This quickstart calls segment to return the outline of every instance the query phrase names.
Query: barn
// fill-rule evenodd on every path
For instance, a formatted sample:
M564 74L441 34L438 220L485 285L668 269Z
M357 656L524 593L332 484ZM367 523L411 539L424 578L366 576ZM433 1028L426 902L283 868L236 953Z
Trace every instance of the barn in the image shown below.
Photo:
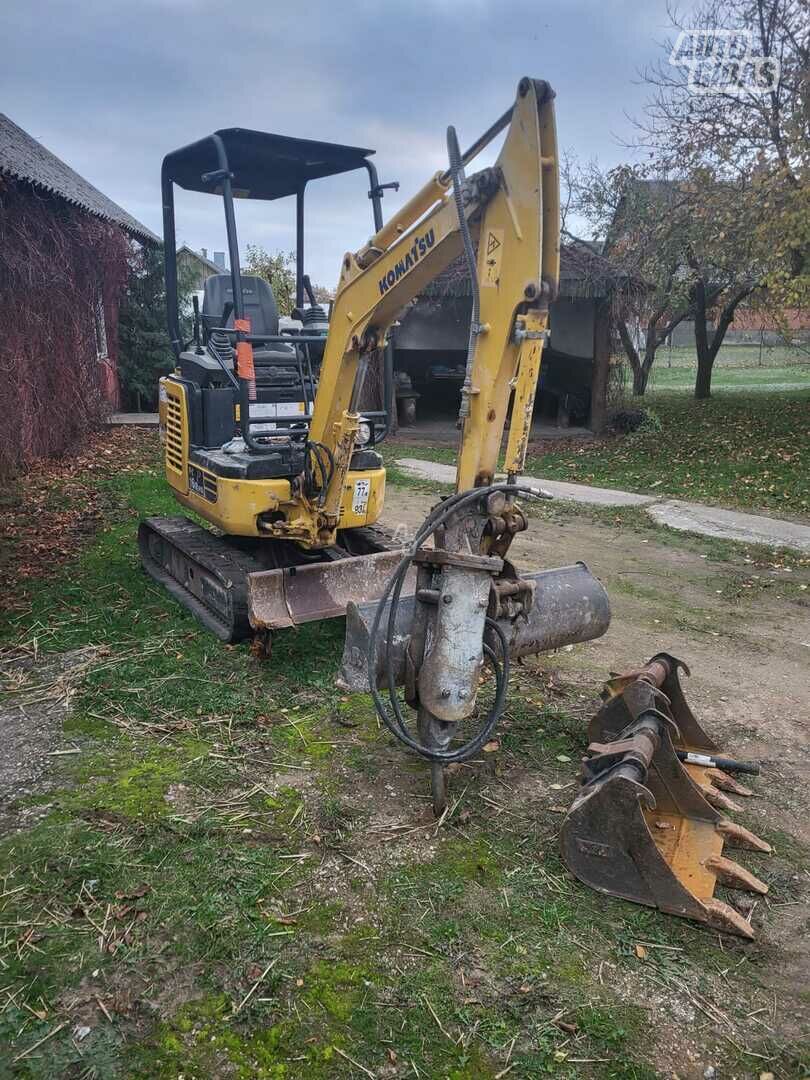
M134 245L159 245L159 238L11 120L0 113L0 370L0 412L5 419L0 429L0 473L10 473L36 458L59 453L118 404L117 351L117 314Z

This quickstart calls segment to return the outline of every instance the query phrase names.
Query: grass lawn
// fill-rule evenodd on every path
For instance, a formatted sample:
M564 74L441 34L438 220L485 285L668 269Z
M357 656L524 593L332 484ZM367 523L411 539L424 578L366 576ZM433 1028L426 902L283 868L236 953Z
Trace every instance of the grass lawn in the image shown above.
M542 781L524 808L495 805L474 775L456 780L457 801L439 828L427 812L424 771L381 734L367 699L338 696L332 682L342 643L341 622L278 636L270 664L256 661L247 646L225 647L207 634L140 571L134 542L139 515L175 511L158 466L156 437L113 433L95 447L96 468L54 482L42 471L33 478L37 505L63 517L72 538L32 561L26 535L7 535L8 562L23 568L7 585L1 672L10 708L65 711L50 784L16 799L14 828L0 844L0 1077L263 1078L377 1077L382 1078L655 1080L647 1006L627 1003L619 988L643 977L651 1000L688 991L709 1002L733 966L735 994L755 994L757 953L642 908L606 899L576 885L556 855L559 802L570 803L590 700L541 668L516 669L502 753L509 769L526 762ZM606 469L597 475L597 452L559 454L558 475L643 485L655 474L671 485L701 475L712 415L736 416L709 453L743 455L745 419L735 400L712 402L688 434L662 403L666 438L618 444ZM751 1076L766 1068L782 1080L807 1074L801 1050L748 1023L745 1042L712 1035L709 1063L723 1076ZM781 490L808 461L783 462L800 405L793 399L756 422L771 425L756 458ZM34 659L44 654L74 656L84 649L78 673L38 678ZM93 506L95 531L78 539L83 506ZM706 1026L702 1012L683 1019L689 1029ZM794 502L807 491L795 477L790 488ZM680 464L667 458L686 439ZM746 996L740 1016L755 1009Z
M775 391L786 388L810 388L810 363L785 366L743 366L716 363L712 381L713 391L737 390L758 392ZM694 387L696 371L694 361L689 365L667 366L663 354L657 361L652 370L649 389L654 393L665 391L691 391Z
M530 444L525 472L535 476L667 496L805 520L810 518L810 386L806 392L746 394L717 391L709 401L697 402L689 394L647 394L641 403L660 421L661 431L650 430L599 439L551 439ZM387 460L413 455L448 462L455 461L454 449L415 445L412 440L405 444L384 444Z
M530 473L552 478L651 493L798 518L810 517L810 389L786 394L751 394L715 392L710 400L700 403L688 395L653 394L645 398L644 407L652 410L660 421L661 431L638 432L628 437L617 437L580 447L573 442L563 449L555 449L552 443L539 457L530 452L527 468Z

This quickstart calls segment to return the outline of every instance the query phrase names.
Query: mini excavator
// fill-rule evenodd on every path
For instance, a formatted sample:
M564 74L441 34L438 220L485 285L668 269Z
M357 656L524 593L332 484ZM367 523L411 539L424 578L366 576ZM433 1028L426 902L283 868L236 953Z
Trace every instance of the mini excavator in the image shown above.
M447 766L473 758L490 740L506 704L510 666L514 659L602 636L611 621L607 594L583 563L521 575L508 557L511 541L529 525L523 504L549 497L521 481L541 360L559 275L559 177L552 90L545 81L522 78L513 105L462 154L453 127L447 130L448 163L383 225L380 184L369 150L233 128L222 130L165 156L162 172L167 309L176 370L160 382L160 418L167 481L177 500L213 528L182 517L145 519L138 533L143 566L210 630L228 642L259 636L317 620L346 616L346 637L338 685L371 693L381 720L397 741L429 764L434 812L447 808ZM713 895L716 882L763 892L765 885L721 854L726 842L766 850L764 842L727 821L710 802L711 792L737 783L716 767L716 748L684 704L675 660L662 653L643 668L609 682L606 705L592 725L582 789L562 829L563 856L577 877L597 889L750 937L748 920ZM406 547L381 526L386 474L375 445L385 435L392 402L392 365L386 337L400 312L436 275L463 256L472 282L473 305L466 370L461 392L455 493L439 501ZM375 232L367 244L345 255L331 312L316 303L304 269L304 192L312 181L355 170L367 171ZM240 273L234 198L277 199L295 195L297 224L296 325L281 331L276 300L266 280ZM205 280L202 308L195 304L192 338L184 342L179 315L174 203L174 186L222 197L231 270ZM376 413L360 408L367 377L383 368L386 408ZM468 173L469 162L505 131L496 164ZM502 481L495 476L508 421Z

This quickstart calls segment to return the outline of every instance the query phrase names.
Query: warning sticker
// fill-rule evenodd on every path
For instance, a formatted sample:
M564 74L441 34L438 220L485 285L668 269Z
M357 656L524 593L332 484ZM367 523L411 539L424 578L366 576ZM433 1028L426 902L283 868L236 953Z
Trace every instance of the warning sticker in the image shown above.
M499 282L503 249L504 230L497 228L490 228L487 232L484 247L484 263L481 281L481 286L497 286Z

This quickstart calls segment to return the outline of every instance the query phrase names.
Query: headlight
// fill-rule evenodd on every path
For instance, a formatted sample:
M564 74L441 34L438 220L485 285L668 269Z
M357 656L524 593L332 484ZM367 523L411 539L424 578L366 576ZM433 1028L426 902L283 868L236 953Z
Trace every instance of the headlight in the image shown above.
M373 434L373 427L370 421L361 418L359 423L355 439L356 445L364 447L371 442Z

